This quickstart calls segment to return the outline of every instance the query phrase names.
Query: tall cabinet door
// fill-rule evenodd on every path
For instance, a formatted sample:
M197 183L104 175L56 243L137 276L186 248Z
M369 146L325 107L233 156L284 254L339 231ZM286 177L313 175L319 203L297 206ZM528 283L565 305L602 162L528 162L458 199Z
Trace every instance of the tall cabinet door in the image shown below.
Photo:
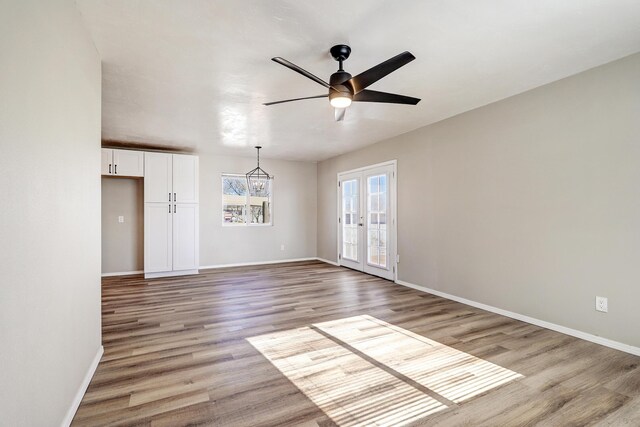
M173 222L173 270L195 270L199 268L199 206L196 204L188 204L178 203L174 205Z
M198 183L198 156L185 155L173 154L173 191L176 203L199 203L198 196L199 192Z
M172 270L172 248L173 244L172 225L172 205L167 202L162 203L145 203L144 212L144 267L145 273L164 272Z
M145 152L145 159L144 167L145 171L144 178L144 199L145 203L154 202L164 202L169 203L173 201L172 176L172 154Z

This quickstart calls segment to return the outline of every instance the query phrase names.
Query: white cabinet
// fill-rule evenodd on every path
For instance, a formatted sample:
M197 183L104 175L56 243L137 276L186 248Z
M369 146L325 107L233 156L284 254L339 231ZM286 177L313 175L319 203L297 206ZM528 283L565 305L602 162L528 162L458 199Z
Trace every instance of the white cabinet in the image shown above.
M164 153L144 152L145 164L144 197L144 203L155 202L172 202L172 163L173 155Z
M145 224L144 241L145 277L158 277L198 273L199 261L198 156L146 152L145 157L144 199L145 203Z
M199 236L198 232L199 214L199 208L198 204L186 204L178 203L174 204L173 219L173 238L172 242L173 254L173 269L178 271L198 269L199 265Z
M190 155L183 155L173 154L173 191L176 203L198 203L199 199L198 177L198 157Z
M113 149L107 149L103 148L102 151L101 171L102 175L130 177L140 177L144 176L144 153L140 151Z
M172 216L169 210L173 208L170 203L145 203L144 210L144 273L164 272L172 270Z

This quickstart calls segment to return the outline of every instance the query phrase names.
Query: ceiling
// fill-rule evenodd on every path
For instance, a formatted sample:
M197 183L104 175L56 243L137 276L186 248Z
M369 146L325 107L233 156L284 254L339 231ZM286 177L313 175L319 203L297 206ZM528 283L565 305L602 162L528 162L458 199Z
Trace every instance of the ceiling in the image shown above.
M391 1L375 0L325 1L277 0L76 0L103 61L103 140L163 145L209 153L254 155L253 145L263 145L263 157L317 161L359 148L640 51L640 2L636 0L505 0ZM355 103L347 110L344 122L336 122L328 100L316 99L265 107L263 102L323 94L327 89L269 60L278 55L327 80L338 64L329 56L329 47L343 42L353 49L344 69L354 75L407 49L418 58L369 88L423 98L417 106L365 103Z

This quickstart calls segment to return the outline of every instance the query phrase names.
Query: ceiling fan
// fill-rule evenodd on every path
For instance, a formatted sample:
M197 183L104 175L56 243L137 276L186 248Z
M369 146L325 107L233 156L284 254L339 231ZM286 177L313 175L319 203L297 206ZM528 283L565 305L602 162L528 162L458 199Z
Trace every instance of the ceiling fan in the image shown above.
M343 121L346 109L353 102L372 102L416 105L420 99L397 94L368 90L367 87L415 59L411 53L406 51L387 60L353 77L343 69L343 62L350 57L351 49L348 45L335 45L330 50L332 57L339 62L339 68L337 72L331 75L328 83L298 66L280 57L274 57L272 60L312 80L328 89L328 94L297 98L265 103L266 106L283 103L302 100L328 97L331 105L335 108L335 121Z

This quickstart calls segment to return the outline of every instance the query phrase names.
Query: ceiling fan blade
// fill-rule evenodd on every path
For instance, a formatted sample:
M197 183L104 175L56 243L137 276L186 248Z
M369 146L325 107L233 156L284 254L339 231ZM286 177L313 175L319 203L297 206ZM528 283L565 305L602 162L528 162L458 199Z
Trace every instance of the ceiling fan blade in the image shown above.
M335 108L335 120L338 121L343 121L345 116L346 108Z
M353 100L355 102L368 102L391 103L402 104L415 105L421 100L417 98L401 95L389 93L370 90L364 90L354 95Z
M353 89L353 93L356 94L360 92L370 85L381 79L387 75L405 65L415 59L414 55L407 51L404 52L377 65L355 76L348 81L351 85Z
M310 79L314 81L327 88L330 88L330 84L316 76L296 65L280 57L273 57L272 60Z
M321 95L306 97L290 99L272 102L264 103L263 105L267 106L277 104L295 101L310 99L325 98L329 96L325 94L326 95Z

